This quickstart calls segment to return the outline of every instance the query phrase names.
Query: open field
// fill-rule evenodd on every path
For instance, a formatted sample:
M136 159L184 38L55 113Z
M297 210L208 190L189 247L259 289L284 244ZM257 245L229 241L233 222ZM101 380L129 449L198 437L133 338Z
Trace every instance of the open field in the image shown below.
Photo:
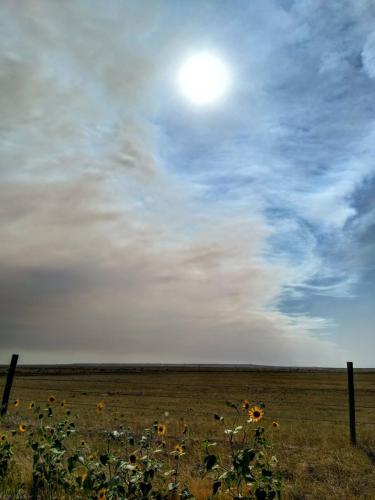
M345 371L239 370L211 368L210 370L170 369L125 370L71 367L47 370L21 367L17 372L12 391L12 400L19 398L21 403L17 409L10 407L8 415L3 423L3 427L10 429L24 421L29 401L44 404L48 396L53 394L57 401L65 400L73 415L78 415L77 425L92 450L100 449L103 445L102 431L128 425L140 431L155 420L165 422L168 428L166 439L173 445L181 434L186 423L189 427L188 450L182 462L182 475L197 498L206 498L209 492L204 481L199 479L199 466L202 451L198 441L212 437L220 444L223 440L223 430L213 419L214 412L226 416L231 412L225 406L225 401L239 402L246 398L252 403L264 402L266 406L264 425L272 435L279 467L285 478L284 497L292 499L349 499L354 498L375 499L375 372L359 371L355 373L357 413L358 448L354 449L349 444L347 416L347 384ZM26 481L30 470L29 457L20 451L16 455L18 472ZM105 402L105 411L98 417L94 411L99 400ZM280 429L273 430L270 425L273 419L280 423ZM3 374L2 387L5 379Z

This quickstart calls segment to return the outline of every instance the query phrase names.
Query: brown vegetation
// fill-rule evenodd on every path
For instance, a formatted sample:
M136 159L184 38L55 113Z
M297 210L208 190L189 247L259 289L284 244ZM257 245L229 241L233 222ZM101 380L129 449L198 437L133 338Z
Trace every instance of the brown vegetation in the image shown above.
M356 392L359 447L350 447L348 434L346 376L344 372L228 371L161 371L123 372L93 370L86 374L73 369L47 376L42 371L23 370L16 375L11 398L21 400L17 407L10 406L9 413L2 427L11 428L21 423L21 414L25 415L30 401L45 403L50 394L56 398L55 405L64 402L64 408L70 408L73 414L79 416L79 426L85 440L94 449L101 446L101 431L121 425L129 425L139 431L156 419L167 424L166 439L172 441L188 425L191 445L181 467L181 473L197 498L207 498L210 492L208 482L200 478L198 468L202 455L201 441L207 438L215 439L220 446L222 431L214 424L214 414L221 411L224 416L230 411L223 406L226 400L238 402L247 399L253 403L264 402L266 407L264 423L272 437L280 469L285 477L284 497L292 499L329 499L375 498L375 470L374 461L375 439L375 373L356 373ZM30 469L29 458L20 452L17 457L18 474L26 476ZM97 404L104 402L104 411L97 413ZM271 426L274 420L280 423L279 428Z

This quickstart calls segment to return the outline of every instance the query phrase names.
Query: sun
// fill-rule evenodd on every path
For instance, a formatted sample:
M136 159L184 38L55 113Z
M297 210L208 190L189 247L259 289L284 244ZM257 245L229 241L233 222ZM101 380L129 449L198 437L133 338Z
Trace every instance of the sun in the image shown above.
M204 105L214 103L224 96L227 90L229 82L229 78L227 69L224 63L214 54L207 52L202 52L190 56L182 65L178 74L178 83L183 95L196 105Z

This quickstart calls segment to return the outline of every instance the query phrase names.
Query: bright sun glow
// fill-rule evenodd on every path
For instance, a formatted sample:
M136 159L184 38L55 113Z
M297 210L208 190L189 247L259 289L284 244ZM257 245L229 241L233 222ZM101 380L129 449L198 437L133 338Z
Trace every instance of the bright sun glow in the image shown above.
M209 53L199 53L192 56L184 63L179 71L178 80L182 93L190 100L194 103L199 105L208 104L216 101L224 95L228 85L228 75L226 67L219 58Z

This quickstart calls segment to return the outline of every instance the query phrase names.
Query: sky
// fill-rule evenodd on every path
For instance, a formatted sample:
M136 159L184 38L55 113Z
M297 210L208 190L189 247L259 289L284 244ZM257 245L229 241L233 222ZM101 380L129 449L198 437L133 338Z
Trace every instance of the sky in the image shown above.
M356 366L374 367L375 334L375 3L371 0L134 1L112 0L23 1L1 0L0 15L0 363L8 362L13 352L18 352L23 363L129 362L140 363L242 363L311 366L344 366L348 359ZM178 85L177 73L187 57L203 51L215 54L225 65L231 80L225 95L215 103L200 107L187 100Z

